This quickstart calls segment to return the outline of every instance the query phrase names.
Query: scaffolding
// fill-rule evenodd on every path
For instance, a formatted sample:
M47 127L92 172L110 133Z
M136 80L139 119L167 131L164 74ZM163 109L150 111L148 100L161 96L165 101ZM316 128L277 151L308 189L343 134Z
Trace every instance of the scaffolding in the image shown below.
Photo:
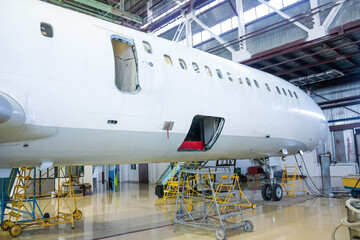
M299 174L298 167L296 166L286 166L285 164L282 176L281 185L283 192L284 196L291 196L296 197L295 193L299 192L303 192L306 194L308 194L304 184L301 179Z
M179 170L178 185L174 221L174 232L176 229L176 225L179 224L211 230L215 230L216 239L226 239L226 231L242 228L247 232L251 232L254 226L250 220L244 220L240 204L241 191L234 188L233 177L226 167L222 172L220 167L207 167L197 168L189 165L185 165ZM184 184L192 178L192 184L186 185ZM216 178L220 180L218 183L215 183ZM238 221L240 217L240 222Z
M9 184L7 191L8 199L6 209L8 209L6 220L2 221L1 228L4 231L9 231L9 234L14 237L20 235L23 229L37 228L68 223L72 223L72 228L74 228L74 221L82 218L82 212L77 208L72 179L70 173L70 167L68 167L69 176L65 178L65 167L53 167L37 178L35 168L30 167L26 168L20 168L19 173L13 172L10 178L10 182L14 182L15 185ZM41 186L52 177L57 177L57 182L55 191L41 191ZM50 215L50 210L53 210ZM52 205L54 208L50 209Z

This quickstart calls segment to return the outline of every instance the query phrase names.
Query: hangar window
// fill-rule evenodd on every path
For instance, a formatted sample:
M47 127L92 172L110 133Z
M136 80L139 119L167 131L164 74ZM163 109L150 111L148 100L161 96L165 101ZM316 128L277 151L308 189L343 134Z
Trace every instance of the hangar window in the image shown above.
M294 97L293 96L290 90L288 90L290 97Z
M182 69L186 70L187 68L185 61L183 59L179 59L179 63Z
M281 93L281 92L278 86L276 86L277 91L280 95Z
M297 96L296 92L294 92L294 96L298 99L298 96Z
M143 45L145 52L150 53L148 54L152 54L152 49L149 43L145 41L143 41Z
M205 68L207 75L211 77L212 75L210 68L207 66L205 66Z
M193 118L189 131L182 144L178 149L178 151L204 151L209 150L213 146L220 135L225 122L224 118L207 116L197 115Z
M42 35L46 37L52 38L53 36L53 29L51 25L47 23L41 22L40 25L40 30Z
M124 38L112 38L112 44L114 53L115 65L115 82L116 86L120 91L133 93L139 90L140 88L138 80L138 70L136 52L134 43L132 39Z
M217 74L220 79L224 79L223 78L221 71L218 69L216 69Z
M266 82L265 85L268 91L271 92L271 88L270 87Z
M198 65L194 62L192 62L192 66L193 66L195 72L200 73L200 71Z
M250 86L251 88L251 83L249 79L246 77L245 79L249 87Z
M230 73L228 71L227 73L228 79L231 81L233 81L233 79Z
M172 61L170 57L171 56L165 55L164 55L164 59L167 65L172 66L173 64L172 65Z
M243 82L241 78L242 77L238 77L238 82L241 84L243 84Z
M260 87L258 83L257 80L254 79L254 82L257 88L261 88Z
M284 88L282 88L282 90L285 96L287 96L287 94Z

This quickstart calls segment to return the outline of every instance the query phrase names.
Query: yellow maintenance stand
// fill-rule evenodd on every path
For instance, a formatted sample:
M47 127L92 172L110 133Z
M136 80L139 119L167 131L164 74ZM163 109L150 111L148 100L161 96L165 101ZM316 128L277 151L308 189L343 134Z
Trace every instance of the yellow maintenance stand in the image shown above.
M307 194L308 193L301 179L299 174L298 167L296 166L288 166L284 165L284 168L282 176L281 184L283 191L284 196L291 196L296 197L296 192L303 192Z
M71 223L74 228L74 220L79 220L82 216L82 212L77 208L72 179L70 173L70 167L68 167L69 176L66 177L65 171L65 167L54 167L50 168L38 177L36 177L35 168L29 167L27 168L20 168L18 174L13 171L12 179L15 178L13 188L10 183L7 192L9 200L7 208L8 218L1 223L2 231L9 231L9 234L14 237L20 235L23 229L37 228L67 223ZM57 186L55 191L41 191L41 185L55 175L58 182L54 182Z

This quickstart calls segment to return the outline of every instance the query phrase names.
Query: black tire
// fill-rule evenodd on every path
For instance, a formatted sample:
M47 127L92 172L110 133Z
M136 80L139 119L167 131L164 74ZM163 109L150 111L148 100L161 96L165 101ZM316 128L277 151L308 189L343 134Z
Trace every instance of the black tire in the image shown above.
M274 184L272 188L272 195L273 201L279 201L281 200L283 195L283 191L281 185L279 184Z
M266 201L267 201L271 200L272 196L272 189L270 184L264 184L261 188L261 192L262 198Z

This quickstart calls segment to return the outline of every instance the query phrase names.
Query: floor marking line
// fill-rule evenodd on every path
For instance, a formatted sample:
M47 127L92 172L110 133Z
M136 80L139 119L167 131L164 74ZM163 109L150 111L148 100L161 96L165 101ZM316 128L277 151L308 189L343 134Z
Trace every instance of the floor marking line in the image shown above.
M163 228L166 227L173 226L173 224L167 224L169 225L165 225L154 227L143 229L136 230L128 232L116 234L102 237L92 239L94 240L98 240L110 238L119 236L131 234L140 232L147 231L155 229Z

